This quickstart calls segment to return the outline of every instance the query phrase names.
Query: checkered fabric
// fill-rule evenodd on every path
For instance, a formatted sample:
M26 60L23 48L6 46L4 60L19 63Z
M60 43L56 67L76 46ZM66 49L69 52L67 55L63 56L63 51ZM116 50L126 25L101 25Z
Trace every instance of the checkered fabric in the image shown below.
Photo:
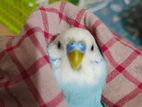
M109 107L142 107L142 52L137 49L133 48L130 43L129 43L110 31L95 15L85 9L81 9L73 5L68 3L61 2L59 3L52 4L46 7L41 7L36 10L29 18L24 27L19 37L0 37L0 107L67 107L65 102L63 93L58 87L56 83L52 77L52 73L48 57L46 50L47 46L55 35L69 28L74 27L78 27L88 29L94 36L107 62L108 66L108 71L107 84L104 91L102 99Z

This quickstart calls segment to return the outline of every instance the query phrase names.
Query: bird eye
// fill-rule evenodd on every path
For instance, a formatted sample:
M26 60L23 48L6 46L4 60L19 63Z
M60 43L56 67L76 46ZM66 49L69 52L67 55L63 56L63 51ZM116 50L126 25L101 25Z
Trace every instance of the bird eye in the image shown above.
M91 51L94 51L94 45L91 46Z
M57 46L58 49L61 49L61 43L62 42L58 41Z

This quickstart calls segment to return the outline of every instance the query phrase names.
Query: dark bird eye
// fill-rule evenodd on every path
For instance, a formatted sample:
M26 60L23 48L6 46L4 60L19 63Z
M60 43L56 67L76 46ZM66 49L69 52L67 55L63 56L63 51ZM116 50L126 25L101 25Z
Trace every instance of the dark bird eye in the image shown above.
M91 51L94 51L94 45L91 46Z
M58 41L57 46L58 49L61 49L61 43L62 42Z

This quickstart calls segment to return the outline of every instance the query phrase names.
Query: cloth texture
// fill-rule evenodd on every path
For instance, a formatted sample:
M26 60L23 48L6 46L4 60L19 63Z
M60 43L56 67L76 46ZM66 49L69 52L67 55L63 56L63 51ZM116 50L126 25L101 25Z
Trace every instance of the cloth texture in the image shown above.
M62 2L58 2L50 5L46 7L40 7L35 11L31 14L19 36L15 37L7 36L9 37L0 37L0 107L67 107L66 102L64 98L63 92L59 89L55 81L52 77L52 73L46 49L48 45L54 38L57 34L63 31L72 27L78 27L82 28L87 29L93 34L107 62L108 74L106 84L102 98L105 103L110 107L141 107L142 103L142 52L139 50L133 47L130 43L111 31L93 14L87 10L77 7L69 3Z

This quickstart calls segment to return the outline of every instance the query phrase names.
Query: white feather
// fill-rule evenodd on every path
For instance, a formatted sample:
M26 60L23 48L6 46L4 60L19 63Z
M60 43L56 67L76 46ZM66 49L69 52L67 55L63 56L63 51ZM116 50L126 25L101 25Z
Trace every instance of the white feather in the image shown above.
M103 70L106 65L105 64L102 56L93 37L89 31L83 29L77 28L74 28L67 30L59 35L55 41L49 45L48 50L49 50L48 52L51 58L55 58L57 63L56 65L55 63L53 68L57 68L55 69L54 70L54 76L56 80L59 84L65 83L74 82L78 84L87 84L92 85L97 84L102 77L102 75L104 72L104 70ZM74 71L71 67L68 58L66 54L66 46L69 41L72 41L70 40L77 41L84 41L87 46L87 48L81 65L81 69L78 71ZM58 41L60 41L62 45L62 48L60 49L61 50L57 49L57 45ZM92 43L94 46L94 50L92 53L91 49Z

